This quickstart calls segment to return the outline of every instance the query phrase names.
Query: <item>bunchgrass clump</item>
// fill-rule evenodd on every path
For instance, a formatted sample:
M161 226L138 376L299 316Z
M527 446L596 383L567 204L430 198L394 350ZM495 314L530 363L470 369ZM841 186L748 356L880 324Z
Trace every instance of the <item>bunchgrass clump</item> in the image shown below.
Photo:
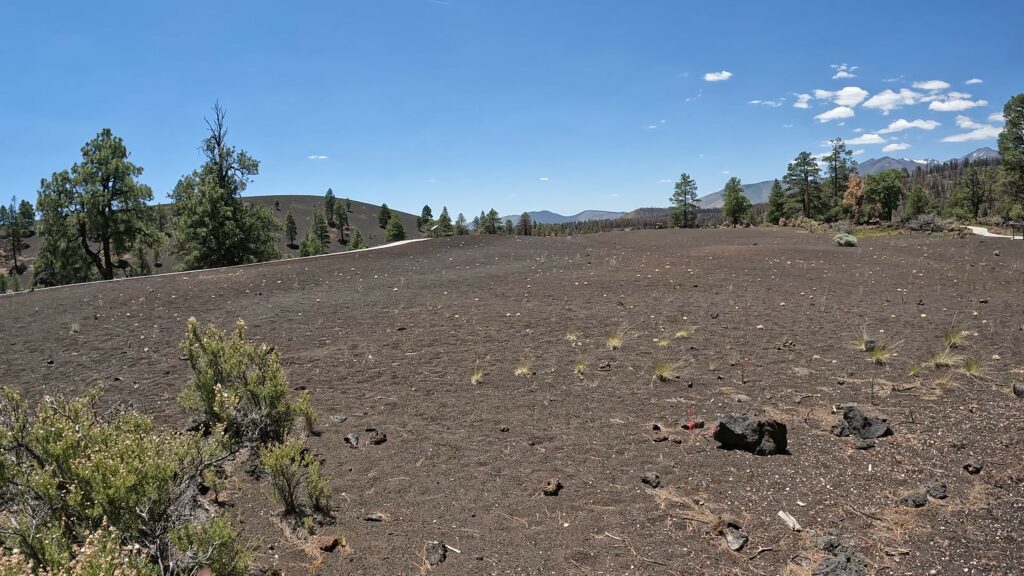
M931 361L934 367L938 369L941 368L949 368L955 365L959 361L959 357L952 352L950 347L948 347L934 355Z
M888 364L893 355L893 353L886 344L876 344L868 354L871 361L877 365L884 366Z
M472 385L478 385L482 383L485 375L485 371L482 367L477 367L472 370L470 380Z
M968 358L963 361L962 369L964 373L974 378L980 378L982 375L983 367L983 363L979 360L971 358Z
M70 334L78 334L80 331L80 324L77 322L72 322L70 325Z
M523 359L516 365L513 371L514 375L518 377L528 377L534 375L533 364L532 360L527 359Z
M909 368L909 376L914 377L918 377L920 373L921 368L920 364L912 363Z
M625 338L625 332L621 330L608 335L604 340L606 349L613 351L618 350L623 346Z
M689 338L693 336L697 328L696 326L690 325L684 325L677 330L674 335L675 338Z
M951 327L946 333L944 337L944 342L947 348L959 348L964 342L969 333L956 327Z
M318 416L311 404L309 390L303 390L300 394L298 400L295 404L295 408L296 412L302 420L307 433L313 436L319 435L316 427Z
M866 328L862 328L861 334L855 342L855 348L861 351L868 352L871 345L872 340L869 336L867 332Z
M679 377L675 371L676 367L675 365L671 365L663 361L658 360L653 363L652 370L652 379L656 380L660 382L665 382Z
M578 377L583 378L587 377L590 372L589 363L584 359L576 359L573 364L573 371Z
M654 341L657 346L660 347L664 348L669 346L671 341L665 338L661 338L659 339L655 339Z
M572 346L576 346L580 344L579 339L580 341L580 334L576 331L572 330L566 333L565 338Z

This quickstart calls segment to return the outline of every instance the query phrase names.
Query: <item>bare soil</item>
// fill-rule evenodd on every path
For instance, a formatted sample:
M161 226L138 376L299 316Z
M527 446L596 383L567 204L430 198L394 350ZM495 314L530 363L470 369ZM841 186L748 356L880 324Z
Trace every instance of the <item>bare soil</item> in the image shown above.
M919 235L862 239L859 248L839 248L828 237L783 229L617 232L568 238L460 237L409 244L384 250L44 290L0 297L0 362L4 382L34 397L106 384L108 400L130 402L165 425L181 428L185 419L175 401L189 374L178 347L189 316L227 328L243 317L252 337L277 346L293 387L308 387L321 417L322 435L307 440L332 478L343 546L319 559L285 536L262 485L240 472L224 507L254 544L257 564L303 575L312 563L321 574L658 574L809 574L826 556L815 543L830 533L864 557L869 574L1020 574L1024 561L1021 529L1024 524L1024 403L1010 389L1024 363L1024 242ZM788 454L767 456L719 449L710 436L718 415L745 411L780 419L788 425ZM830 432L846 402L872 405L889 416L894 433L865 450ZM950 497L911 510L899 500L930 482L945 482ZM965 333L953 368L935 368L931 362L951 328ZM864 332L891 352L886 364L876 364L854 343ZM726 517L750 536L746 548L734 553L720 534ZM371 427L387 434L387 442L350 448L342 439ZM446 561L428 569L436 540L449 545ZM960 368L965 358L980 361L981 374L970 376ZM790 513L805 529L793 533L776 514ZM962 468L973 457L985 464L976 476ZM605 338L621 334L621 347L609 351ZM543 494L550 480L563 485L555 496ZM681 426L699 418L708 424L700 430Z

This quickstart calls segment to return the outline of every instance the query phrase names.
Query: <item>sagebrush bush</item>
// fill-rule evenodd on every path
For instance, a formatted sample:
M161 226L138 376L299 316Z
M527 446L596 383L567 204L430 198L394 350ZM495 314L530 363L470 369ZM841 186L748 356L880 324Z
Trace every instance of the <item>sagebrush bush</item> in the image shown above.
M172 540L179 549L189 551L190 556L188 565L209 568L215 576L246 576L251 556L247 549L240 544L238 534L227 519L217 516L204 524L192 524L181 527L173 533Z
M261 454L261 464L269 476L274 498L283 506L285 515L297 515L301 510L300 494L309 472L308 467L310 459L304 446L295 440L286 440L279 443L265 446Z
M331 505L332 491L326 477L322 473L320 463L315 460L310 459L308 463L308 475L306 483L307 495L314 509L328 515L331 515Z
M182 407L207 426L223 425L225 433L236 442L263 444L282 441L293 426L298 410L287 398L289 389L276 350L265 344L257 344L246 341L244 321L238 321L234 331L229 335L212 325L201 328L196 318L190 318L187 327L187 334L181 345L187 356L192 372L188 385L179 397Z
M193 434L174 434L156 429L151 419L131 411L113 411L102 416L96 407L102 391L97 387L78 399L45 398L33 412L14 390L0 389L0 542L5 549L15 550L41 574L80 575L186 574L191 551L174 547L169 534L177 527L203 518L207 513L197 505L201 473L227 453L222 434L215 433L205 439ZM133 560L135 554L160 568L157 573ZM116 552L119 545L135 545L130 554ZM8 558L0 560L0 575L7 569L4 563L19 562Z

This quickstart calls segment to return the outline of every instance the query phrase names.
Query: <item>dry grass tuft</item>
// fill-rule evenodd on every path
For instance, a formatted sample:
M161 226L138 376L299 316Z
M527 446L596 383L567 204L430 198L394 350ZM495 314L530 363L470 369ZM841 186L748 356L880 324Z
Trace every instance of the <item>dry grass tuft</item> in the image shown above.
M675 370L678 365L671 365L663 361L658 360L653 363L652 370L652 378L660 382L665 382L672 379L677 379L679 377Z
M935 368L950 368L959 362L959 357L952 353L951 348L947 347L946 349L936 354L931 360L932 363Z
M482 384L485 373L486 373L484 369L479 366L472 371L470 380L472 385L477 385Z
M983 363L979 360L968 358L964 360L962 367L963 372L973 378L979 378L982 376L983 368Z
M887 344L876 344L874 348L869 353L869 358L877 365L884 366L888 364L893 355L893 353Z
M944 337L944 342L947 348L958 348L963 344L966 338L971 333L952 326L946 333Z
M604 341L607 349L612 351L620 349L624 343L625 337L625 330L619 330L607 336Z
M684 325L678 329L674 335L675 338L689 338L693 336L697 328L696 326L690 325Z
M564 338L574 347L580 344L580 336L577 331L571 330L565 334Z
M527 377L537 374L533 369L533 361L528 359L523 359L514 367L514 375L518 377Z

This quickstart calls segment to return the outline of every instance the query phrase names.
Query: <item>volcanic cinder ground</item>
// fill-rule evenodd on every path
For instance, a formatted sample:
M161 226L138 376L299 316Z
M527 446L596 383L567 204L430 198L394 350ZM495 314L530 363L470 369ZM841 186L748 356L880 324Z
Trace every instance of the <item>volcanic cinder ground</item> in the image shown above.
M1020 574L1024 563L1024 462L1024 402L1010 391L1024 358L1024 242L919 235L862 239L859 248L837 248L828 237L789 230L634 231L567 238L461 237L414 243L383 250L51 289L0 297L0 360L3 382L33 397L106 385L106 402L129 402L167 426L182 428L187 418L175 402L189 375L178 346L190 316L227 328L244 318L250 337L277 346L292 387L309 389L321 419L322 435L307 440L333 480L339 529L350 549L326 554L319 574L417 574L426 542L442 541L453 548L435 574L808 574L828 556L814 545L821 535L834 534L867 562L867 574ZM223 507L254 543L256 564L302 575L309 560L281 531L264 482L238 472ZM719 449L710 432L718 415L746 411L786 422L789 454L766 456ZM887 413L895 433L865 451L831 433L837 406L851 401ZM929 482L945 482L950 497L910 510L898 500ZM711 524L729 517L750 536L746 548L734 553ZM951 328L965 334L951 369L931 365ZM885 365L875 364L854 342L865 333L892 352ZM349 448L342 439L372 426L387 434L386 443ZM565 486L557 496L545 496L540 487L553 478ZM789 512L805 529L794 533L775 514ZM981 474L969 475L963 465L975 457L984 461ZM980 375L968 375L960 368L967 358L981 363ZM658 363L678 377L660 381L651 374ZM605 338L621 332L622 348L607 350ZM640 483L647 472L660 474L660 488ZM655 443L656 422L674 438ZM679 425L701 418L708 426L689 431ZM474 369L485 371L481 383L470 383ZM362 519L378 512L385 522Z

